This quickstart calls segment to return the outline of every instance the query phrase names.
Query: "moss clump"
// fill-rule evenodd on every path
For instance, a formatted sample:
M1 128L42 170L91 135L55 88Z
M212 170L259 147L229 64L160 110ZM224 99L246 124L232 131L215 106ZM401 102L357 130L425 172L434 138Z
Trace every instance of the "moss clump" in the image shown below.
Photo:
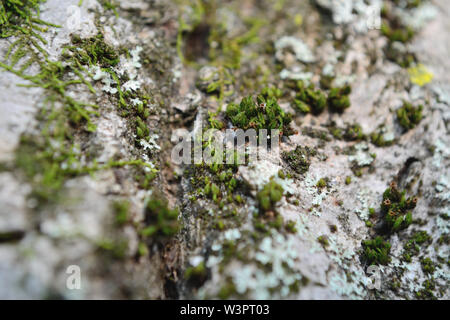
M329 242L327 237L323 235L321 237L320 235L317 239L317 240L322 246L327 247L329 246Z
M72 36L72 42L74 46L67 46L66 49L69 49L72 53L73 57L78 60L81 64L86 65L95 65L99 64L102 68L112 67L116 66L119 62L119 56L116 51L112 47L105 43L103 34L99 33L98 35L87 39L82 39L78 36Z
M219 299L224 300L228 299L233 295L237 293L236 288L232 280L230 280L224 285L223 285L219 291L218 295Z
M422 258L420 261L423 272L427 274L431 274L435 272L436 267L435 263L429 258L428 257L426 258Z
M256 130L263 129L276 129L280 130L280 135L284 135L287 136L293 134L293 130L289 126L292 120L292 116L289 114L284 112L278 104L276 99L265 94L261 94L257 96L256 101L250 96L243 98L239 105L232 103L228 105L226 112L227 117L231 120L232 124L237 127L246 130L251 128Z
M303 113L312 113L317 115L323 112L326 107L327 99L326 101L326 96L322 93L320 89L316 89L312 83L307 88L301 80L297 84L298 92L294 100L294 105L296 106L297 110Z
M433 291L435 288L435 282L431 279L426 279L422 284L423 289L420 290L415 293L417 298L419 299L436 300L436 298L434 295Z
M320 189L322 189L326 187L327 185L327 178L320 178L316 184L316 186Z
M415 34L412 28L403 26L395 26L392 24L386 22L382 24L381 29L382 34L388 38L391 42L397 41L399 42L406 43L410 41L414 36Z
M178 209L169 209L167 200L160 195L153 195L146 205L145 212L145 223L148 226L141 231L141 235L145 237L156 237L161 239L171 237L175 235L179 231L178 214Z
M396 42L390 42L384 51L387 59L398 64L403 68L409 68L417 63L417 58L415 54L407 50L403 45Z
M128 248L128 242L124 239L119 239L115 240L111 239L106 239L101 241L97 244L99 249L113 259L120 260L125 259Z
M391 232L395 232L407 228L412 222L412 211L415 207L417 203L418 199L415 197L405 198L406 191L399 191L395 182L392 182L383 194L383 201L381 207L382 212L385 216L385 221L388 227Z
M277 183L272 180L264 186L262 190L257 193L257 199L259 206L260 212L263 213L270 211L274 211L274 208L277 202L281 200L284 191L282 187Z
M350 124L352 125L348 125L345 130L343 136L344 139L348 141L356 141L361 140L365 138L365 136L362 130L362 127L358 124Z
M375 238L370 240L366 240L362 242L363 249L364 251L363 256L366 261L370 265L380 264L385 265L390 262L389 252L390 254L391 244L388 242L383 240L383 238L379 236Z
M352 179L351 180L351 176L347 176L345 179L345 184L348 185L350 184Z
M379 147L383 147L392 145L394 141L395 140L387 140L384 138L384 134L380 132L373 132L370 136L371 142L375 145Z
M296 223L295 221L288 221L285 225L285 229L290 233L295 233L297 232Z
M283 160L286 161L290 168L299 174L303 174L309 170L311 156L315 156L317 152L313 149L308 147L297 146L295 150L283 153L282 156Z
M421 105L417 106L419 107L414 107L411 103L405 102L404 102L403 106L396 111L397 117L397 119L400 125L406 130L412 129L413 128L420 122L422 118L422 114L423 106Z
M46 143L42 137L26 136L22 136L20 142L18 149L16 151L16 165L25 175L32 185L33 190L30 196L37 201L39 205L56 201L63 184L66 179L77 174L79 166L78 157L74 151L74 146L67 144L61 150Z
M47 0L2 0L0 4L0 38L5 38L15 34L25 32L23 26L28 27L31 29L40 30L36 25L44 23L37 18L40 4L44 3Z
M274 87L264 87L266 88L262 89L261 94L262 95L266 98L271 98L278 99L282 97L283 93L281 89Z
M329 93L327 101L328 103L329 108L331 111L341 113L350 106L350 101L349 96L351 92L351 87L348 85L345 86L340 88L332 88Z
M186 280L187 280L191 283L196 284L194 285L199 286L205 282L207 277L207 271L206 266L204 260L197 265L198 266L192 267L188 267L185 271L184 275Z
M113 204L113 208L115 215L115 221L118 225L122 225L126 223L128 221L129 217L129 209L130 203L127 201L115 201Z
M402 256L404 261L409 262L411 262L411 257L415 255L419 254L422 245L426 244L430 244L432 240L431 236L425 231L419 231L414 234L412 238L405 243L403 252Z

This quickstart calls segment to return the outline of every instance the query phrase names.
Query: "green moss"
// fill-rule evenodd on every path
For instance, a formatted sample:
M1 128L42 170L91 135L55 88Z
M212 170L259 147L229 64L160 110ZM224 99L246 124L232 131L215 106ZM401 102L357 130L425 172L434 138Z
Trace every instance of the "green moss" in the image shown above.
M317 187L321 189L325 188L327 185L327 178L320 178L316 184Z
M261 129L276 129L280 130L280 135L290 136L294 132L289 126L292 120L292 116L289 114L284 112L278 104L275 98L262 94L257 96L256 101L250 96L243 98L239 105L232 103L228 105L226 112L227 117L231 120L232 124L237 127L246 130L252 128L256 130Z
M281 89L274 87L266 87L262 89L261 94L262 95L266 98L278 99L282 97L283 93Z
M261 191L257 192L257 200L259 205L260 213L264 213L268 211L274 211L275 206L277 202L281 200L284 191L282 187L277 183L272 180L264 186Z
M423 272L427 274L431 274L434 273L435 269L436 269L436 265L431 259L427 257L428 258L422 258L420 261Z
M383 240L383 237L378 236L373 239L369 240L362 241L363 251L363 257L369 265L373 265L380 264L385 265L391 261L389 256L391 245L389 242Z
M219 291L218 296L219 299L224 300L228 299L237 292L234 283L230 280L224 285L223 285Z
M396 63L402 67L403 68L409 68L416 64L418 60L415 54L406 50L405 51L398 47L396 42L390 42L385 50L385 54L387 59Z
M375 131L370 136L371 142L375 145L379 147L383 147L392 145L393 144L394 140L388 140L390 141L385 140L384 135L383 133Z
M396 41L404 43L408 42L413 38L415 34L412 28L402 26L398 27L393 27L388 23L383 23L381 27L381 31L384 36L385 36L392 42Z
M329 93L328 96L327 100L329 108L331 111L341 113L345 111L349 106L350 108L350 100L349 96L351 92L351 87L348 85L345 86L340 88L332 88Z
M323 235L321 237L320 235L317 239L317 240L322 246L327 247L329 246L329 242L327 237Z
M141 256L148 256L149 254L149 250L147 244L146 244L143 242L139 242L138 247L138 254Z
M292 170L299 174L303 174L309 170L310 162L310 158L318 153L313 149L308 147L298 146L294 150L287 152L283 152L282 155L283 160L287 163Z
M322 93L320 89L316 89L312 83L307 88L302 81L298 81L297 85L298 91L296 96L294 100L294 104L298 111L302 113L312 113L317 115L323 112L326 107L327 102L325 94Z
M194 283L197 286L199 286L206 281L207 275L207 270L204 261L203 261L194 267L188 267L185 271L184 275L185 279L189 281L190 283Z
M351 125L347 125L347 126L344 132L343 137L346 141L356 141L361 140L365 138L365 136L362 130L362 127L358 124L353 124Z
M115 49L105 43L103 34L99 32L99 34L91 38L83 39L76 35L72 36L72 42L73 46L67 46L64 48L71 52L71 56L81 63L82 65L86 65L90 66L99 64L102 68L115 67L119 62L119 56Z
M385 216L385 221L388 227L391 232L396 232L403 229L407 228L412 222L412 211L415 207L417 203L418 199L415 197L405 198L406 191L402 191L398 190L396 183L392 182L383 194L383 201L381 207L382 212Z
M3 0L0 4L0 38L6 38L15 35L34 32L42 30L38 25L48 24L39 19L39 6L47 0Z
M420 290L415 293L418 299L435 300L437 299L434 294L433 292L435 288L435 284L434 280L430 279L426 279L422 284L423 289Z
M97 243L99 249L109 255L111 258L116 259L121 259L125 258L127 250L128 250L128 244L127 240L123 239L103 239Z
M422 118L422 113L423 107L424 106L420 105L417 107L415 107L411 104L407 102L404 102L403 106L396 111L397 117L397 119L400 125L406 130L412 129L413 128L420 122Z
M347 176L345 179L345 184L348 185L351 183L351 176Z
M179 229L178 216L178 209L169 209L167 201L163 196L159 195L153 195L146 204L145 213L145 223L147 226L140 232L142 236L147 237L155 237L161 239L168 238L173 236L177 233Z
M122 225L128 222L129 216L129 208L130 204L129 202L124 200L125 201L117 201L113 202L113 208L115 216L116 223L119 225Z
M119 6L119 4L115 1L103 0L99 0L100 4L102 5L105 10L109 10L113 11L114 15L115 13L116 17L118 17L118 13L117 9Z
M291 233L295 233L297 232L296 223L295 221L288 221L285 226L286 230Z

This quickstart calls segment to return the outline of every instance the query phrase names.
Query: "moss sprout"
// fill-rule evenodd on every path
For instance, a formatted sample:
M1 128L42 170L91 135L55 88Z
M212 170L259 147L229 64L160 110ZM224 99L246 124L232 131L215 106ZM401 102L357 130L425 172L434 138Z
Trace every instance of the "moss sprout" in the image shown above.
M364 252L363 255L364 258L370 266L371 265L380 264L385 265L390 262L389 252L390 254L391 244L388 242L383 240L383 237L378 236L373 239L363 241L362 244Z
M201 285L206 281L208 273L207 274L207 270L204 260L197 265L198 266L194 266L188 267L185 271L184 276L187 281L192 284L196 286L200 286Z
M314 149L307 147L298 146L293 150L288 152L284 152L282 155L283 160L286 161L290 168L294 171L299 174L303 174L309 170L310 162L310 158L318 153Z
M39 19L39 6L47 0L3 0L0 4L0 38L7 38L13 35L20 35L26 33L34 33L42 30L38 24L51 25Z
M385 36L392 42L398 41L399 42L406 43L410 41L414 36L415 34L412 28L403 26L394 26L394 24L392 23L386 22L381 25L381 31L384 36Z
M251 128L256 130L261 129L276 129L280 130L280 134L287 136L293 134L293 130L289 126L292 120L292 116L289 114L284 112L278 104L276 98L267 96L267 94L261 94L257 96L256 101L250 96L243 98L239 104L232 103L228 105L226 112L227 117L230 119L234 126L246 130Z
M285 226L286 230L291 233L295 233L297 232L296 223L295 221L288 221Z
M145 237L156 237L161 239L174 236L178 231L179 227L178 218L178 209L169 209L167 200L161 195L152 195L152 196L147 203L145 209L145 222L147 227L141 230L141 235Z
M115 201L113 204L113 211L114 209L116 223L119 225L123 225L124 224L128 221L129 217L129 209L130 203L127 201Z
M433 292L435 288L435 284L434 280L430 279L426 279L422 284L422 286L423 288L415 293L417 298L420 299L435 300L436 298Z
M412 197L406 198L405 193L407 192L398 190L396 182L392 182L383 194L383 200L381 206L382 213L385 215L385 221L388 227L391 232L395 232L407 228L412 222L412 211L415 207L418 201L417 197Z
M386 140L383 133L379 132L373 132L370 136L371 142L375 145L379 147L383 147L392 145L394 141L395 140Z
M332 88L329 93L327 101L329 107L331 111L341 113L350 106L350 101L349 96L351 92L351 87L348 85L345 86L340 88Z
M317 240L322 246L327 247L329 246L329 242L327 237L324 235L317 237Z
M423 106L421 105L417 106L419 107L414 107L411 103L405 102L404 102L403 106L396 111L397 117L397 119L400 125L406 130L412 129L413 128L420 122L422 118L422 114Z
M365 136L362 130L362 127L358 124L349 124L345 129L344 133L343 134L343 138L347 141L356 141L361 140L365 138Z
M257 198L259 206L260 212L263 213L270 211L274 211L276 203L281 200L284 191L282 187L277 183L272 180L264 186L257 194Z
M326 187L327 185L327 180L329 179L325 178L320 178L316 184L316 186L320 189L322 189Z
M322 93L320 89L316 89L312 83L307 88L301 80L297 84L298 91L296 96L294 100L294 104L298 110L302 113L312 113L317 115L323 112L326 107L327 100L325 94Z
M431 274L435 271L436 267L435 263L429 258L428 257L426 258L422 258L420 261L422 269L424 273Z
M104 68L116 66L119 62L119 56L114 48L105 43L104 38L102 33L90 38L82 39L76 35L72 36L72 42L73 46L66 46L65 48L71 52L73 57L77 60L82 64L91 66L97 64Z

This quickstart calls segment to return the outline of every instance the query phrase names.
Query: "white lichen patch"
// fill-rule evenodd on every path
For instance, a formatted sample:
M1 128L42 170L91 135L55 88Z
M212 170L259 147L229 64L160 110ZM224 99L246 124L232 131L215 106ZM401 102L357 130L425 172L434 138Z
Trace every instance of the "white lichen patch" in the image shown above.
M397 7L395 11L400 18L403 24L407 25L415 30L420 30L431 20L435 18L438 12L437 7L431 3L427 2L418 7L410 10L403 10Z
M271 236L263 239L259 245L255 255L255 260L269 268L263 270L253 265L244 267L243 269L235 269L232 273L232 278L238 293L241 294L247 293L250 298L255 299L267 299L273 296L273 291L278 292L280 297L287 297L291 291L290 288L296 281L300 281L302 277L298 271L294 272L296 264L297 254L295 250L295 242L291 236L284 236L274 231Z
M284 36L275 42L275 47L276 51L275 56L278 61L283 61L284 57L284 50L289 49L294 53L297 60L301 62L307 63L311 63L315 61L315 56L307 45L299 38L294 37L290 36Z
M148 140L142 139L139 142L143 149L147 151L157 151L161 150L161 147L158 145L157 140L159 139L159 135L155 134L151 134L147 139Z
M349 156L348 158L350 162L355 164L359 167L370 166L374 160L373 156L369 153L369 147L367 143L363 142L362 142L360 143L359 143L354 146L355 152L354 154Z
M358 192L356 196L356 200L359 202L359 206L355 209L355 212L361 220L366 221L369 219L369 215L370 215L369 209L374 206L372 202L371 203L371 199L373 199L373 194L367 189L363 189Z
M267 160L258 160L253 163L247 166L243 165L239 166L239 172L242 177L246 183L251 186L253 190L260 190L270 181L271 177L276 176L281 167Z
M332 13L333 22L340 25L349 24L353 26L354 30L360 33L365 33L371 29L379 29L381 22L380 11L382 7L382 0L373 0L369 2L362 0L316 0L317 4L328 10Z

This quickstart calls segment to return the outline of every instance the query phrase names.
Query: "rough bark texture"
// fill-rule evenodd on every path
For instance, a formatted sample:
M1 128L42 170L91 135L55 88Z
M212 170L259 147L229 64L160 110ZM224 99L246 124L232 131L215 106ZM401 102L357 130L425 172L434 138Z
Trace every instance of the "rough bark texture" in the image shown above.
M12 68L16 46L7 54L18 35L0 38L0 235L0 298L124 298L147 299L187 298L316 299L449 299L449 142L448 126L450 99L450 8L445 0L421 1L418 7L405 5L411 1L386 1L383 22L389 24L395 14L401 20L400 28L414 30L414 38L401 42L368 24L368 8L363 1L348 1L345 7L338 1L252 0L228 1L150 0L106 1L48 0L40 5L40 19L59 26L37 32L45 42L32 37L22 46L26 49ZM171 161L171 151L183 134L210 127L236 128L225 112L228 104L261 92L266 87L281 89L277 100L284 111L293 114L293 135L281 137L279 156L266 157L242 166L177 165ZM341 112L333 112L329 98L324 112L303 113L296 107L297 79L313 85L327 95L331 87L351 86L350 106ZM387 211L382 208L383 194L392 182L418 201L408 226L394 231L386 222ZM102 34L99 41L120 58L120 63L79 60L72 70L77 50L83 50L85 41ZM178 208L178 228L164 229L151 215L171 210L149 208L156 196L168 199L167 208ZM378 236L391 245L386 264L369 259L363 242ZM60 81L78 80L59 90L55 81L37 81L35 87L19 86L32 83L28 75L40 75L51 62L62 62L62 72L50 72ZM268 210L261 210L262 191L271 181L283 187L283 197ZM420 122L405 129L399 111L407 102L415 106L423 105ZM81 267L81 290L68 290L66 269L72 264ZM88 120L72 105L70 98L98 106L81 106L93 112ZM19 73L29 55L40 57ZM37 41L48 56L37 50L30 40ZM376 275L367 270L370 264L376 265ZM379 286L373 289L372 279L380 279Z

